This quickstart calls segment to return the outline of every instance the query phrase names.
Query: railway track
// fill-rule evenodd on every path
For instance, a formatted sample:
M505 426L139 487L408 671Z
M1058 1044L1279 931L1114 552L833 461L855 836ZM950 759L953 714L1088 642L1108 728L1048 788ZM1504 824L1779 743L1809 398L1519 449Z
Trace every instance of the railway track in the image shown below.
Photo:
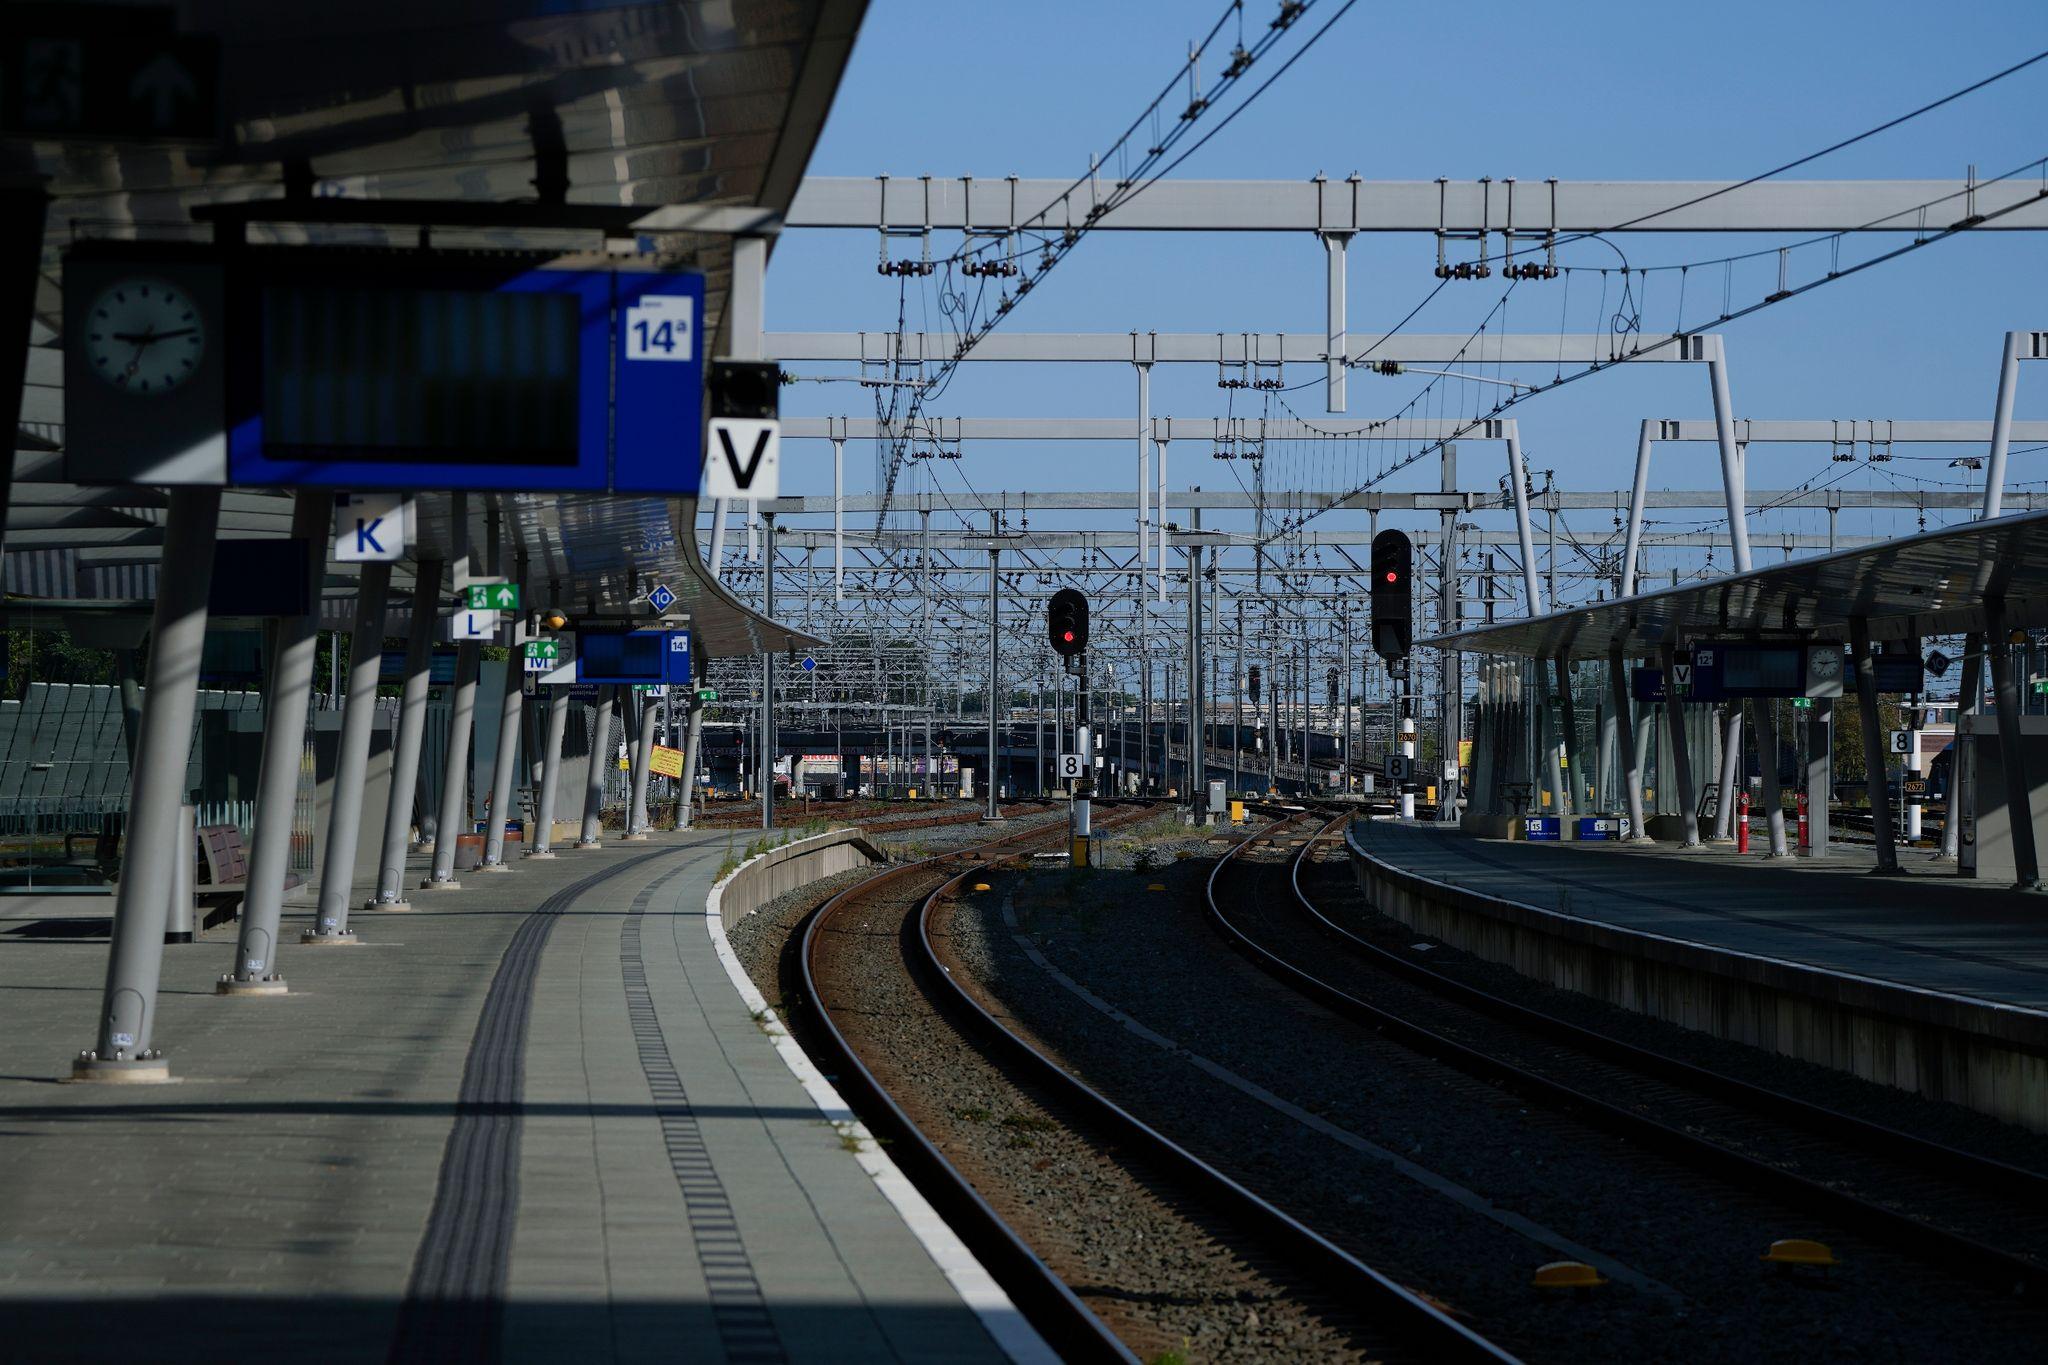
M1176 1348L1157 1318L1168 1307L1211 1302L1232 1313L1304 1314L1310 1321L1300 1342L1318 1355L1427 1360L1513 1359L1430 1303L1319 1235L1084 1084L1002 1022L951 971L933 921L936 907L963 881L998 858L1019 856L1060 833L1040 827L970 850L897 867L834 896L806 922L794 959L805 1041L866 1123L1063 1357L1132 1360ZM1003 1106L1019 1137L1058 1128L1054 1151L1017 1169L1025 1183L1013 1189L1001 1178L1006 1153L987 1150L965 1116ZM1112 1219L1079 1220L1105 1236L1151 1228L1142 1254L1107 1265L1057 1204L1102 1200ZM1050 1165L1059 1178L1054 1188L1033 1190L1031 1172ZM1103 820L1108 829L1149 812Z
M1220 857L1207 885L1207 917L1231 945L1265 972L1318 1003L1418 1052L1754 1194L1764 1195L1868 1239L2039 1305L2048 1301L2048 1176L1844 1114L1609 1037L1460 982L1376 943L1347 926L1326 885L1311 891L1317 856L1344 817L1326 823L1287 859L1288 896L1259 896L1256 912L1237 905L1222 885L1244 858L1299 815L1283 818Z
M878 833L935 825L967 823L981 818L984 812L978 804L967 810L926 809L925 815L901 816L907 803L866 801L855 804L822 804L811 810L779 806L780 818L795 823L814 818L826 818L838 824L847 824ZM698 829L751 829L759 827L759 804L721 806L696 821ZM1037 799L1002 804L998 811L1006 816L1045 807L1048 803Z

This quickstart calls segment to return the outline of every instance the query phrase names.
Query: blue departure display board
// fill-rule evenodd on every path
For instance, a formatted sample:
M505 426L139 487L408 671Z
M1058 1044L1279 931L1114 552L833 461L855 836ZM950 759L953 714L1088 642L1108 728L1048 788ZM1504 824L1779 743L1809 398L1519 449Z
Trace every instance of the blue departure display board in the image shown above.
M457 260L332 252L261 255L235 266L229 285L227 483L242 486L334 487L355 490L465 489L695 493L702 465L703 279L697 274L543 268L519 261Z
M367 290L299 284L266 289L263 298L263 453L274 460L434 461L573 467L578 460L577 401L581 380L579 300L571 294L548 291Z
M647 630L615 633L579 632L576 646L576 676L578 682L638 685L687 684L691 681L691 657L688 631Z

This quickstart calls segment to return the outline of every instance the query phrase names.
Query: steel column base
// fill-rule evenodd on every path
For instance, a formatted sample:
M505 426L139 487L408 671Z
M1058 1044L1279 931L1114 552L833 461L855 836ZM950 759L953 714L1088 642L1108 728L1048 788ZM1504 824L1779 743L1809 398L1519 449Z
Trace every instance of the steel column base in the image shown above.
M281 996L289 993L286 980L281 977L271 977L249 980L226 977L216 982L215 995L223 997L258 997Z
M361 908L365 912L404 912L412 910L412 906L409 901L401 899L390 901L371 900L365 902Z
M572 845L572 849L583 850L597 850L605 846L601 840L579 840Z
M167 1060L159 1055L131 1060L113 1060L84 1055L74 1060L71 1081L107 1084L138 1084L167 1083L172 1081Z
M621 835L619 842L634 843L647 842L651 836L646 832Z
M508 873L513 870L509 864L501 863L481 863L469 870L475 873L484 873L489 874Z
M299 942L304 946L356 946L359 941L353 932L331 933L323 933L315 931L304 932Z
M419 889L429 891L457 891L462 889L462 883L457 879L452 878L440 881L427 880L420 883Z
M524 857L529 860L551 860L557 857L557 854L550 850L537 850L525 854Z
M990 816L984 815L978 819L977 823L983 825L999 825L1007 823L1008 817L998 815L994 816Z

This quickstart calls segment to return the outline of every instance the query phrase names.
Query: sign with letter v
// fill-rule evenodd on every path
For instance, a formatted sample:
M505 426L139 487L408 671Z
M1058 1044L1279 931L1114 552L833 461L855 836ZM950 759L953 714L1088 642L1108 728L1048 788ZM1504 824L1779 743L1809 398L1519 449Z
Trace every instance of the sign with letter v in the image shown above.
M779 422L772 419L748 419L715 417L711 419L701 497L746 500L772 499L779 496Z

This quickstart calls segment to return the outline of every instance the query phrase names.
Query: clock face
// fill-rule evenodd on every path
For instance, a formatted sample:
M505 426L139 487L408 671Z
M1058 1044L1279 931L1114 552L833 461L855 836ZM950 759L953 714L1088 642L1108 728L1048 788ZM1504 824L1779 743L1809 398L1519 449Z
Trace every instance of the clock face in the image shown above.
M120 280L102 291L92 304L87 317L83 351L91 370L112 387L138 395L162 395L177 389L195 374L205 354L207 339L201 310L184 289L160 279L139 277Z
M1842 662L1840 655L1833 650L1819 649L1810 654L1809 667L1817 679L1825 681L1832 680L1840 674Z

